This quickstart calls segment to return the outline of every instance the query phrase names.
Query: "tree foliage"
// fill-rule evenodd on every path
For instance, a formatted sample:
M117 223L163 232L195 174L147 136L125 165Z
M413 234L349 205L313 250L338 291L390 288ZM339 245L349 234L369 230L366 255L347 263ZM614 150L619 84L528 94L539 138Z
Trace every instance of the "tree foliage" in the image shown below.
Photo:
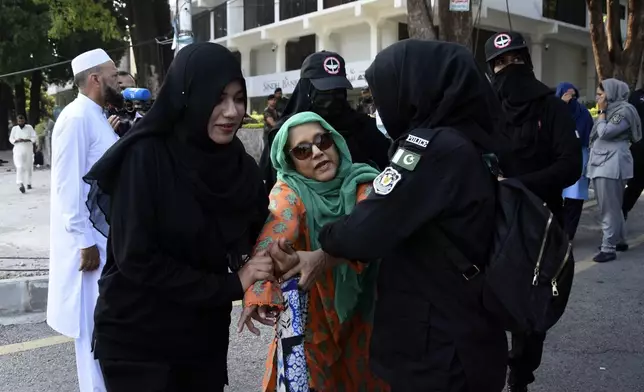
M113 12L121 7L120 2L105 0L32 0L38 4L47 6L50 11L51 25L50 23L49 37L57 39L63 39L68 37L73 34L81 32L98 32L101 39L106 41L122 39L123 33L119 25L118 13Z
M634 88L638 81L644 50L644 3L640 0L629 0L627 6L627 19L626 40L623 41L622 36L620 14L620 0L586 0L590 15L590 23L591 37L597 73L600 80L613 77L624 81ZM604 9L606 9L606 16L604 19Z
M127 40L127 20L123 13L122 4L115 2L87 0L1 0L0 5L0 23L3 27L0 31L0 74L12 73L70 60L82 52L99 47L106 49L114 59L119 60L123 56ZM45 108L42 102L42 91L46 83L66 84L73 77L69 63L41 70L32 71L0 79L0 149L9 148L6 142L8 129L4 129L8 119L18 114L28 114L29 121L35 125L39 120ZM29 86L29 90L25 92L25 86Z

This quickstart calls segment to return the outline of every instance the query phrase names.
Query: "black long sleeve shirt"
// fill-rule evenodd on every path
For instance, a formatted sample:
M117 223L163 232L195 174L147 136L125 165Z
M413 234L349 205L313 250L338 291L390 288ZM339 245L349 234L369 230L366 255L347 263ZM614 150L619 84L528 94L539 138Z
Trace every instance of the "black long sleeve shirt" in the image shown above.
M117 186L112 196L111 221L107 260L99 285L99 296L95 316L96 354L98 358L162 361L213 361L213 371L221 371L224 378L229 336L230 315L233 301L243 298L243 289L237 274L230 272L225 250L218 231L204 216L200 206L188 187L183 186L173 175L172 159L158 159L164 156L164 143L153 139L135 144L127 155L122 166L137 169L122 172ZM258 209L265 208L267 201L258 194ZM249 243L254 240L251 233L255 228L249 228Z

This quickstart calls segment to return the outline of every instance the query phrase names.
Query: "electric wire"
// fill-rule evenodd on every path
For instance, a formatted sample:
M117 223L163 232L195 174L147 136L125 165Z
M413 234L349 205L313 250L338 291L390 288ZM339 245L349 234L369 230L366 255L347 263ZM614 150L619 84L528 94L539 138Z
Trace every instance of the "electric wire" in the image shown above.
M506 0L506 13L508 18L509 28L510 31L513 31L512 24L511 16L509 6L509 0Z
M63 61L28 69L12 72L0 75L0 79L12 76L23 74L55 67L68 64L72 62L72 60L67 60ZM159 37L155 37L155 38L142 42L108 50L106 52L110 53L140 46L149 45L153 43L162 44L163 41L159 41ZM163 36L164 42L167 36Z

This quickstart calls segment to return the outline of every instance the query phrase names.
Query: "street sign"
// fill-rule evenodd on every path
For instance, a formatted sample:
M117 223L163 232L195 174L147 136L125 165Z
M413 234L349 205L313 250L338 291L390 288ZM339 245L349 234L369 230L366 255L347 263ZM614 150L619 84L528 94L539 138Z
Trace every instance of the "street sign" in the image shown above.
M470 0L450 0L449 6L449 10L451 11L458 12L466 12L470 11Z

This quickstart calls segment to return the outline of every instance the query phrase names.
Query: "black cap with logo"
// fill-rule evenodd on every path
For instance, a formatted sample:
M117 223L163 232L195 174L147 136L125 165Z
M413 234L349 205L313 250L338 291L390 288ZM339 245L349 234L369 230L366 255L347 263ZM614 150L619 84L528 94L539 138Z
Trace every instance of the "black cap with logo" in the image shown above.
M300 78L309 79L313 85L317 90L326 91L336 89L353 89L352 85L346 77L346 72L345 61L339 54L328 51L316 52L308 56L304 61L302 65Z
M499 32L488 39L485 45L486 62L489 62L502 55L507 52L527 49L527 45L523 36L517 32Z

